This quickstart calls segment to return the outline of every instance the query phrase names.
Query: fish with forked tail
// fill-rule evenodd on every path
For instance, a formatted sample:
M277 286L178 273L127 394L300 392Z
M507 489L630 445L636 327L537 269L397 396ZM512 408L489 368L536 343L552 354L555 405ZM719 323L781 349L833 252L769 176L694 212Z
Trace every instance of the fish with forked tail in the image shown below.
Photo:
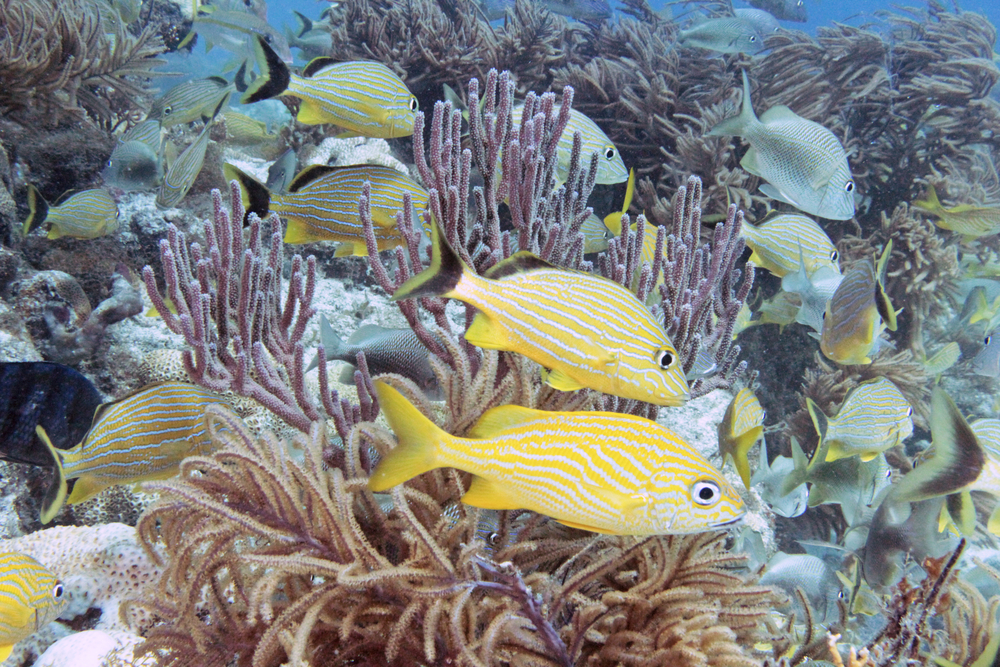
M569 391L587 388L627 398L633 398L659 405L683 405L690 394L677 351L660 324L634 294L617 283L597 275L555 267L527 251L521 251L492 267L481 277L463 263L436 224L432 228L432 265L399 287L392 299L438 296L457 299L476 307L478 311L464 337L478 347L516 352L544 366L546 383L558 390Z
M570 527L601 533L624 535L680 534L704 531L738 521L746 513L740 495L711 464L682 439L655 422L631 415L599 412L553 412L508 405L488 410L464 438L453 436L439 428L389 385L376 381L375 388L380 405L399 442L378 465L369 480L369 490L382 491L436 468L453 467L474 474L470 487L461 500L466 504L486 509L526 509L542 513Z
M804 22L808 21L808 14L804 0L747 0L752 7L766 11L779 20L784 20L796 22Z
M732 400L726 411L722 422L718 425L719 451L724 463L727 457L731 459L745 485L749 490L751 483L748 456L750 450L756 442L760 440L763 434L763 422L765 414L757 398L750 388L742 388Z

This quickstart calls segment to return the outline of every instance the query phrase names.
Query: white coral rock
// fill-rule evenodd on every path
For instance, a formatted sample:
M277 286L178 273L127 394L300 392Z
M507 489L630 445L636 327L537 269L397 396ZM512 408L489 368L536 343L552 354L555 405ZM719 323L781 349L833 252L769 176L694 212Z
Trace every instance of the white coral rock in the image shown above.
M100 630L92 630L74 634L59 640L45 651L35 663L35 667L106 667L111 664L120 667L154 667L155 660L152 656L136 659L133 654L134 648L144 640L139 636L123 632L107 632Z

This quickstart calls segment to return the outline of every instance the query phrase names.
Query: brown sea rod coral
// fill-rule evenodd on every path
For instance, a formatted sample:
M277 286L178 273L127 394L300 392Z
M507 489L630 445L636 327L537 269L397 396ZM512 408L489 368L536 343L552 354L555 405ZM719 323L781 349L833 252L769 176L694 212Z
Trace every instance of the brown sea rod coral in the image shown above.
M33 123L56 121L61 111L82 108L104 123L112 122L139 105L139 100L148 94L143 81L152 75L152 68L163 63L155 57L164 50L162 40L151 30L145 30L137 36L132 35L120 21L103 21L94 3L83 0L69 0L53 3L36 0L0 0L0 109L10 113L34 112L30 116Z
M313 664L609 665L622 663L688 665L757 665L743 648L758 640L775 594L734 571L743 558L725 552L722 533L645 538L588 536L532 514L514 539L503 539L491 548L476 533L484 512L462 505L443 505L466 490L465 475L445 470L432 472L394 489L390 498L378 499L369 492L361 468L360 436L345 442L345 468L328 469L323 463L324 431L319 424L295 442L306 453L303 464L288 460L286 445L269 436L256 440L229 411L213 409L208 416L211 434L224 448L210 458L187 458L178 479L154 484L161 501L141 519L138 531L152 551L167 556L167 570L154 597L140 602L163 621L149 632L144 652L159 655L162 665L298 665ZM381 452L392 446L392 435L376 426L359 427Z

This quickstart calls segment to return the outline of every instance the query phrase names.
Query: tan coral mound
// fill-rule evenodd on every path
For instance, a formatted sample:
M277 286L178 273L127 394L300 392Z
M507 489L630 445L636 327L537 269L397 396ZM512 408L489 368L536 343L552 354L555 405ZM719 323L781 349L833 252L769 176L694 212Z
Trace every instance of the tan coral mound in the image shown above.
M226 447L211 458L186 459L178 480L154 484L162 499L142 520L138 529L147 545L162 545L168 555L164 578L142 605L165 621L149 632L145 652L164 651L163 665L230 664L261 666L284 664L502 664L591 665L631 663L685 665L755 665L760 663L740 647L754 644L776 595L732 570L743 558L726 552L722 533L638 539L596 536L559 527L543 517L526 513L515 523L502 516L488 546L477 534L481 511L454 502L467 487L468 477L450 470L435 471L392 490L392 510L368 491L361 464L369 445L383 452L392 445L389 433L372 424L356 427L345 451L337 453L324 443L320 426L297 438L307 455L301 466L284 458L285 445L268 435L256 440L230 412L213 409L209 414L210 430ZM342 458L346 474L323 463L330 457Z

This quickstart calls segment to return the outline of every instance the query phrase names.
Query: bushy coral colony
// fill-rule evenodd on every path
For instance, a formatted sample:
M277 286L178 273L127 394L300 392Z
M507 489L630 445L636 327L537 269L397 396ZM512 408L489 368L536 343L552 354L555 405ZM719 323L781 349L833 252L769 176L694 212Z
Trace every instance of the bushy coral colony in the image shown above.
M1000 401L994 400L1000 355L991 335L1000 322L1000 110L995 28L982 16L930 0L925 8L886 8L806 33L787 27L807 20L809 0L750 0L751 8L704 0L656 9L645 0L339 1L283 32L264 0L74 0L57 4L0 1L0 495L0 663L7 665L679 665L995 665L1000 659ZM178 85L159 91L163 63L186 72Z

